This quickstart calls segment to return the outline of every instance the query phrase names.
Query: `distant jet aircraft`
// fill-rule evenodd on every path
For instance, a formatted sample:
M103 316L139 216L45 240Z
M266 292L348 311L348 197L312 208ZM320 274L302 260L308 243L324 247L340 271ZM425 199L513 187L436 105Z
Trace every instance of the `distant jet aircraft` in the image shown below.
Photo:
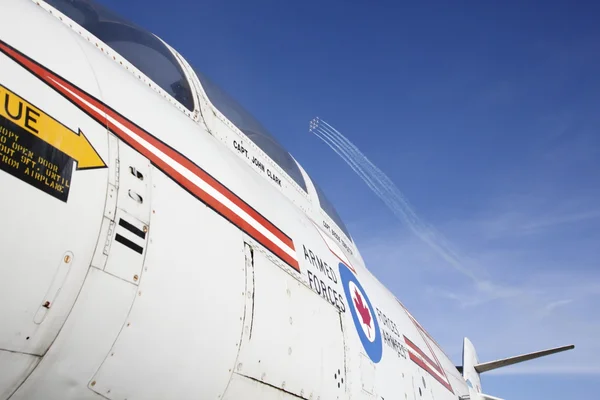
M426 399L494 399L482 393L479 373L574 347L567 347L481 364L470 341L465 338L463 364L458 368L398 300L368 271L347 229L318 186L289 153L255 119L162 40L90 0L3 0L0 6L0 205L2 212L0 282L0 399L129 399L310 399ZM199 51L211 42L210 32L196 38Z

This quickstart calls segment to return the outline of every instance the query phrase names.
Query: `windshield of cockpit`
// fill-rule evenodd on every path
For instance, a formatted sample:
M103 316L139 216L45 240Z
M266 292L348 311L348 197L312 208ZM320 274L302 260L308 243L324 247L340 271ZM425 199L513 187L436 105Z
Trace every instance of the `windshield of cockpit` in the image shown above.
M170 95L188 110L194 111L194 101L188 81L179 64L169 49L154 35L124 19L102 6L90 0L44 0L49 4L57 9L107 45L136 67L157 85Z
M213 105L230 121L259 147L275 162L306 192L306 185L301 172L296 162L293 158L276 140L259 121L242 106L200 71L194 67L194 70L201 82L202 86ZM321 208L339 227L351 241L351 237L345 225L332 204L318 185L314 184L316 189Z
M307 191L306 184L299 168L296 162L293 158L278 142L264 126L250 113L222 89L200 71L196 68L193 68L200 81L203 88L212 104L230 121L244 134L262 150L294 180L305 193Z
M151 33L91 0L44 0L50 5L60 11L122 56L189 111L194 111L194 98L188 81L177 59L165 44ZM203 88L212 104L245 135L271 158L306 193L307 185L296 161L258 120L236 101L198 69L194 68ZM321 208L343 231L350 239L348 231L333 206L325 196L321 189L317 187L317 192Z

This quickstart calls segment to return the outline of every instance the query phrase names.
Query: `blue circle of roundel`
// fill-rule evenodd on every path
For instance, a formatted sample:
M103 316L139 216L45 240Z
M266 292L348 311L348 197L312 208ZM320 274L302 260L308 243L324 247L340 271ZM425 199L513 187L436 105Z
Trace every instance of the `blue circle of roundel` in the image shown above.
M364 289L352 271L347 266L342 263L339 263L339 271L347 302L350 310L357 333L367 354L374 363L378 363L381 359L382 355L382 339L377 320L373 307ZM372 342L368 339L363 330L361 322L354 306L353 305L353 301L349 286L349 282L354 283L362 293L366 304L371 314L374 325L375 336L375 340Z

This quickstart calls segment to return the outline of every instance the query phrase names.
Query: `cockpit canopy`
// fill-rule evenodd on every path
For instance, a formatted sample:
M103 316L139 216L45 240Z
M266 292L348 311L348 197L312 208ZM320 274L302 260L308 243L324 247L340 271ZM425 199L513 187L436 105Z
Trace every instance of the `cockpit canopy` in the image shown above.
M318 196L320 205L323 210L338 226L351 241L352 239L345 225L333 205L328 199L322 189L314 182L313 182Z
M194 95L188 80L180 64L168 47L153 34L123 18L91 0L44 0L60 11L122 56L163 90L189 111L195 111ZM260 122L230 96L196 68L193 69L212 104L244 134L286 172L303 191L307 193L307 186L299 167L295 160L278 142ZM321 189L315 184L321 208L343 231L347 237L351 239L348 231L338 214Z
M201 82L202 86L213 105L243 133L268 155L277 164L306 192L307 188L301 172L296 162L292 157L277 141L259 121L222 89L213 82L196 68L193 69Z
M125 20L108 9L92 1L86 0L46 0L46 2L66 15L121 55L188 110L193 111L194 107L193 95L188 81L179 63L170 50L154 35L130 22Z

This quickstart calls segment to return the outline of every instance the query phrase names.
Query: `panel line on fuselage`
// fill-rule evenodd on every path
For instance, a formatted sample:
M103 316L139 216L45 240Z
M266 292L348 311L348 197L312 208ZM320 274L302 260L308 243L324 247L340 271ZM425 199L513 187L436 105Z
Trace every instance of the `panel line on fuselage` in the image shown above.
M299 273L300 269L293 240L256 210L204 170L176 150L152 135L107 105L25 55L0 39L0 51L37 77L97 122L106 127L114 134L135 150L149 159L154 165L185 190L263 245L270 251Z

